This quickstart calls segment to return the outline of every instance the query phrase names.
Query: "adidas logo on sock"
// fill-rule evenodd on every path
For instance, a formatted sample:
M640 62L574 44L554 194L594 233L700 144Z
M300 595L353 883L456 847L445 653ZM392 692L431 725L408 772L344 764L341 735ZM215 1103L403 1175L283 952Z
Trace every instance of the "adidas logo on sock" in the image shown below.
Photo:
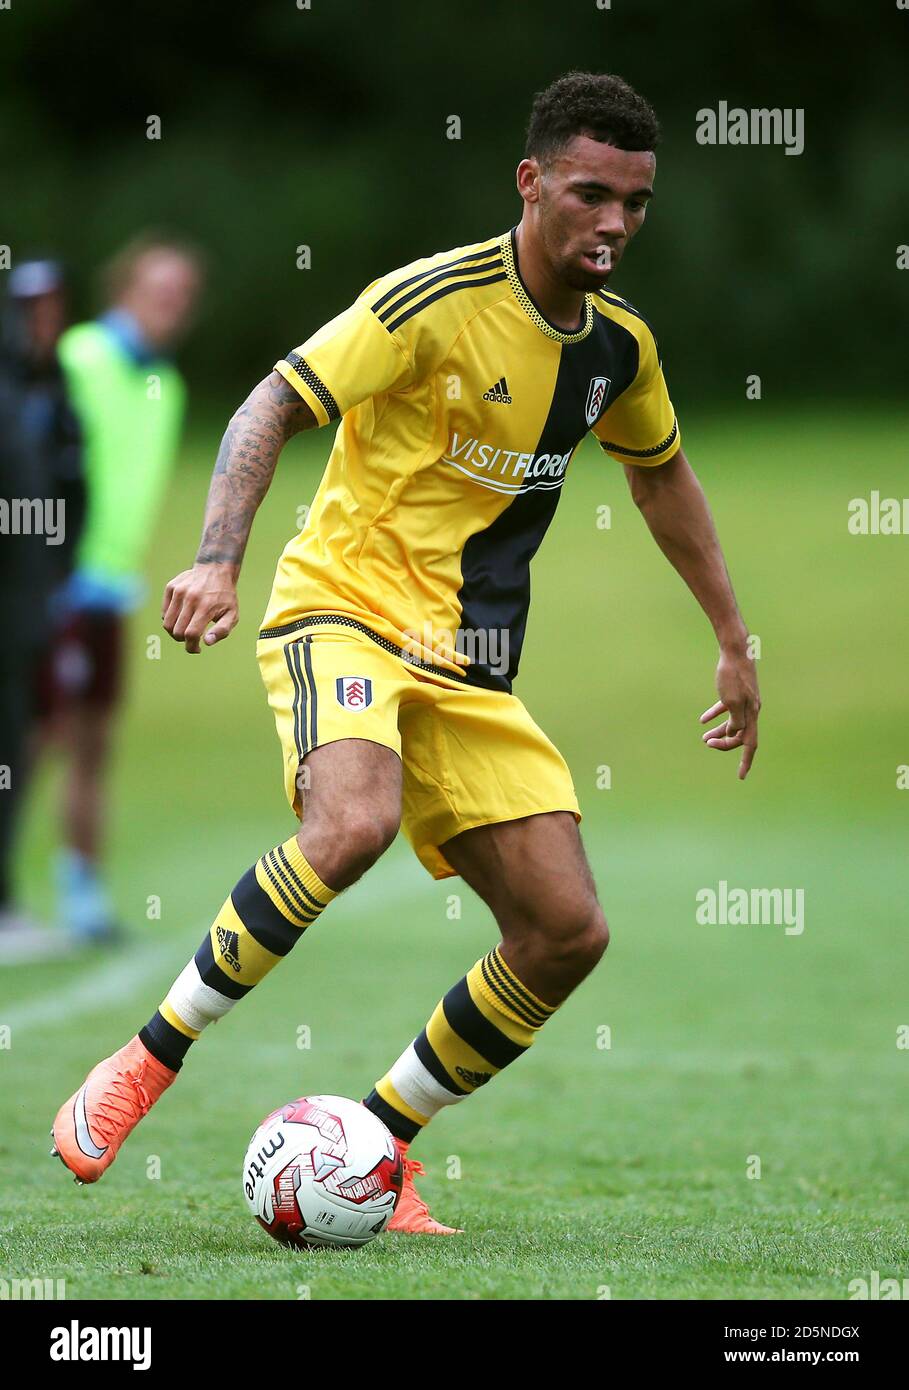
M491 1073L474 1071L457 1065L454 1071L469 1085L479 1087L487 1083L491 1078Z
M239 960L239 943L237 931L225 929L219 925L215 928L220 950L222 956L237 974L242 969Z
M512 404L513 398L509 393L505 377L503 376L488 390L483 395L482 399L495 403Z

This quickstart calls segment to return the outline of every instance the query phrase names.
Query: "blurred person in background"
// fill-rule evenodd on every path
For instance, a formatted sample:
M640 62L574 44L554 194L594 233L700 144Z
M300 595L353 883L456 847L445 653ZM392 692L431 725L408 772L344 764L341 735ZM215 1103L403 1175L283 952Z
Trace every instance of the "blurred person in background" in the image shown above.
M54 726L68 768L63 796L63 846L58 859L56 878L60 923L77 942L106 942L119 932L100 866L110 748L123 682L125 617L140 605L144 596L141 575L148 543L176 457L185 408L185 385L169 354L189 324L201 288L202 268L198 253L174 240L147 236L126 245L104 272L107 308L98 319L71 327L60 339L59 354L66 383L83 432L87 511L72 573L62 594L54 660Z
M70 571L84 513L84 489L80 432L57 354L58 343L67 321L66 287L62 267L52 259L32 259L19 263L10 273L0 327L0 495L7 504L31 500L27 533L21 519L5 528L0 555L0 642L0 763L6 770L0 797L0 962L32 959L60 946L14 899L12 877L14 839L33 753L32 731L46 684L44 670L52 644L52 599ZM51 525L37 526L38 515Z

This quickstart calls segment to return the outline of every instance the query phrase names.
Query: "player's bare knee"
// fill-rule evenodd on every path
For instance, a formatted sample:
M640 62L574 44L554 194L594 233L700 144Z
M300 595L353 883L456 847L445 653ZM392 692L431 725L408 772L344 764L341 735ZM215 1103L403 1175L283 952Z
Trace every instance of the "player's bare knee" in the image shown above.
M541 953L548 965L581 979L595 967L605 952L609 939L608 925L600 905L594 900L582 900L569 909L563 909L556 924L545 933L539 943Z
M328 886L336 890L350 885L363 875L381 856L393 841L398 831L399 819L390 812L369 811L351 807L340 810L331 817L307 817L297 836L302 853L318 860L318 871Z
M498 917L504 943L520 941L521 948L542 968L579 981L595 967L606 950L609 940L609 929L604 913L596 898L584 895L571 903L559 902L548 907L537 903L520 907L513 905Z
M594 902L591 906L587 925L583 933L584 949L591 959L591 969L601 959L609 944L610 934L607 920L599 902Z

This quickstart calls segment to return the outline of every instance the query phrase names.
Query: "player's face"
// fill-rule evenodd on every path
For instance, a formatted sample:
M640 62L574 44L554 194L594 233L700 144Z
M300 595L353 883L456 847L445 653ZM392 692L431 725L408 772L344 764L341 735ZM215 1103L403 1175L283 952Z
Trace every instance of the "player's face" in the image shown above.
M643 224L647 203L652 194L656 159L652 152L624 151L584 136L576 136L538 179L538 230L543 249L556 277L574 290L593 291L605 285L630 241Z

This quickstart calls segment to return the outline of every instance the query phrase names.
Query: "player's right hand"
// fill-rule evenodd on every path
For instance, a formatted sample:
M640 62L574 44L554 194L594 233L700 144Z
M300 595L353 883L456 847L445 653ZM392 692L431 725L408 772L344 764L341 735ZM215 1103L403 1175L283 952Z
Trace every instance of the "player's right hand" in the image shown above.
M188 653L199 654L201 642L210 647L229 635L238 622L239 614L236 590L237 570L235 565L208 563L194 565L192 569L183 571L166 585L162 605L162 617L165 630L177 641L183 642Z

